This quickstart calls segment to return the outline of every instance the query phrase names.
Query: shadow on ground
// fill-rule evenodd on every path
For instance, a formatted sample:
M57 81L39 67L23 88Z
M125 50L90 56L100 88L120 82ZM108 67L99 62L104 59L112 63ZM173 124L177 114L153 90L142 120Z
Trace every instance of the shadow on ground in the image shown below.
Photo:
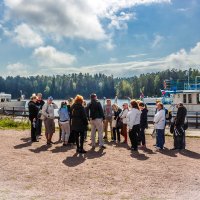
M81 164L88 159L92 159L99 158L105 155L107 153L102 150L104 149L98 149L100 150L96 151L92 149L88 151L87 152L86 154L82 154L76 153L72 156L71 157L67 157L64 161L63 159L63 164L64 164L69 167L73 167L77 166Z
M20 149L28 147L32 145L31 138L21 138L20 141L21 139L24 143L14 146L14 149Z

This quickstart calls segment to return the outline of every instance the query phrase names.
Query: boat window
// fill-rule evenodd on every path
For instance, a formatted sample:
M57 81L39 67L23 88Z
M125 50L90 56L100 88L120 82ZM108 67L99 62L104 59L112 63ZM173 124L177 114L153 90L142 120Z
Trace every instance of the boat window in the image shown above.
M192 103L192 95L190 94L188 94L188 103Z
M3 98L2 97L1 102L5 102L5 99Z
M186 94L183 94L183 103L186 103Z
M198 94L197 95L197 103L200 104L200 93Z

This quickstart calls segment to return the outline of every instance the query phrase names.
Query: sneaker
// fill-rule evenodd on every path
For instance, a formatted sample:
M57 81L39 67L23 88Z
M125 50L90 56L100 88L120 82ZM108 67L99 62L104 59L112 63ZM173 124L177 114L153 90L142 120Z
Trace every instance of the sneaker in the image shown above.
M100 145L100 149L106 149L106 148L103 144L101 147Z
M67 144L63 143L63 146L67 146Z
M156 151L157 149L158 151L163 149L159 147L156 147Z

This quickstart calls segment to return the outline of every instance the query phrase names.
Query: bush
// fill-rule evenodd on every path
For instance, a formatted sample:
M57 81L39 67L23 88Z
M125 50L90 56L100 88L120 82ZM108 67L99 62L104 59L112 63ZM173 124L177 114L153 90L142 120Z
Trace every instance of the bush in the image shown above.
M27 121L17 121L12 118L4 118L0 119L0 128L3 129L20 129L24 130L26 129L30 129L30 123Z

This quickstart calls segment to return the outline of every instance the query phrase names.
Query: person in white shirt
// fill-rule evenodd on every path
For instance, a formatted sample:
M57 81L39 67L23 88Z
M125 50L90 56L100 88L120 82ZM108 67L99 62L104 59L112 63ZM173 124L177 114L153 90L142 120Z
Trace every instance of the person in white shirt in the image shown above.
M165 123L166 119L165 115L165 111L164 107L162 103L157 103L157 112L154 117L154 125L156 132L156 146L157 150L163 149L164 143L164 137Z
M128 107L128 103L124 103L123 105L123 109L119 116L122 120L123 123L121 133L124 137L124 143L128 144L127 143L127 115L129 111Z
M133 100L130 102L132 109L128 112L127 117L127 123L129 131L129 136L131 143L131 150L137 151L138 149L138 135L140 131L140 123L141 111L139 109L138 103L134 100Z

